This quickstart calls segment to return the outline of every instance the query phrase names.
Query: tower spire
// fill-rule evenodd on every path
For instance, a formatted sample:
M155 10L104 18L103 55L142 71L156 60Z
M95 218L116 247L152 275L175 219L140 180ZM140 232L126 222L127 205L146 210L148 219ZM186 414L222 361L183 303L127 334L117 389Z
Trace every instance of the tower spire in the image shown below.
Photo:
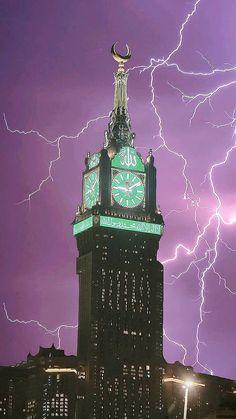
M132 146L135 135L131 130L130 119L128 112L128 108L127 87L127 83L128 75L125 71L124 65L131 57L131 50L126 43L127 55L122 55L116 52L116 43L112 45L111 52L114 59L118 64L118 68L116 73L114 73L115 84L114 101L113 109L110 115L110 121L108 125L108 128L105 132L105 141L104 148L107 148L111 156L118 152L122 146Z
M115 88L114 101L114 105L113 109L117 112L119 108L128 111L127 102L127 84L128 74L125 72L124 65L131 57L131 50L127 44L126 45L127 51L127 55L123 56L117 53L115 48L116 44L116 43L112 45L111 52L113 57L116 62L118 62L118 69L116 73L114 74L115 80Z

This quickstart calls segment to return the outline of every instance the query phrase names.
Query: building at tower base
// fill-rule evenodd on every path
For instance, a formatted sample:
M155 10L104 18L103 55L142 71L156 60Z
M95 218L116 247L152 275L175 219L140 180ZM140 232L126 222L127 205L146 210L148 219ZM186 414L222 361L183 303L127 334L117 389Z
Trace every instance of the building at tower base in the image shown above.
M88 419L86 396L89 382L88 371L83 363L79 361L78 357L65 355L63 350L59 350L52 346L51 348L41 348L35 356L29 354L26 361L12 367L0 367L0 419L53 419L57 418L82 419ZM236 419L236 382L232 380L194 372L193 368L177 362L173 364L164 363L163 372L162 397L166 413L161 416L166 419L182 419L183 415L185 398L185 387L180 382L189 382L204 384L204 386L193 386L189 392L187 415L188 419ZM118 419L125 419L121 415Z
M85 382L86 372L84 366L78 362L77 356L66 356L63 350L56 349L53 344L51 348L44 348L40 347L38 354L34 355L29 354L26 361L11 367L0 367L0 418L23 419L70 418L77 419L83 417L83 413L85 396Z
M224 378L206 374L198 373L194 371L193 367L184 365L179 362L172 364L166 363L163 372L163 392L168 419L183 418L183 413L187 386L189 385L188 392L188 401L187 418L191 419L236 418L236 381Z

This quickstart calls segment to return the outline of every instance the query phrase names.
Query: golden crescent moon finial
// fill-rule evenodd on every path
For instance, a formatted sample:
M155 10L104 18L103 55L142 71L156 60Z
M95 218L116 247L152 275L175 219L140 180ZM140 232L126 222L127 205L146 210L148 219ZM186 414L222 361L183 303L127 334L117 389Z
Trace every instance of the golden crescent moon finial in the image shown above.
M113 57L115 61L122 65L123 64L128 61L131 57L131 51L130 47L126 43L127 55L124 55L124 56L116 52L116 46L117 42L116 42L112 45L111 52Z

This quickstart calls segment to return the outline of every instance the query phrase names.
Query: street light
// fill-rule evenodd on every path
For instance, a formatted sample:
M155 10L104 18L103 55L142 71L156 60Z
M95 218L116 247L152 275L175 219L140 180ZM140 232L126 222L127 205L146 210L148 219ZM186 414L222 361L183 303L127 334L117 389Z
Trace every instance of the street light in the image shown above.
M163 379L163 382L174 382L180 384L182 384L185 389L184 406L184 408L183 419L187 419L188 400L189 389L192 387L197 386L205 387L205 384L200 383L191 381L192 380L186 380L186 381L179 379L171 377L169 378L167 378Z

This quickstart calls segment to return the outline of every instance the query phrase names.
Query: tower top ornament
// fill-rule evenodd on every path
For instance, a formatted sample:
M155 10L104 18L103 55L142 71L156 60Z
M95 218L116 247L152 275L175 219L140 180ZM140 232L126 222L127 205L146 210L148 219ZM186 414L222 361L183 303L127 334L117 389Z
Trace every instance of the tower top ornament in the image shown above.
M116 43L114 43L111 48L111 53L115 61L118 62L118 68L114 75L115 83L114 100L113 109L110 115L110 120L108 126L108 128L105 132L105 137L104 148L108 149L108 153L110 157L112 157L119 152L122 147L127 146L133 146L133 142L135 135L132 131L130 123L130 118L128 112L128 108L127 85L128 74L125 70L124 65L131 57L131 50L126 43L127 54L123 55L119 54L116 50Z
M124 55L124 56L116 52L116 46L117 42L116 42L112 45L111 52L111 53L115 61L116 61L119 63L118 68L118 72L124 72L124 63L126 63L131 57L131 50L127 43L126 45L127 53L127 55Z

